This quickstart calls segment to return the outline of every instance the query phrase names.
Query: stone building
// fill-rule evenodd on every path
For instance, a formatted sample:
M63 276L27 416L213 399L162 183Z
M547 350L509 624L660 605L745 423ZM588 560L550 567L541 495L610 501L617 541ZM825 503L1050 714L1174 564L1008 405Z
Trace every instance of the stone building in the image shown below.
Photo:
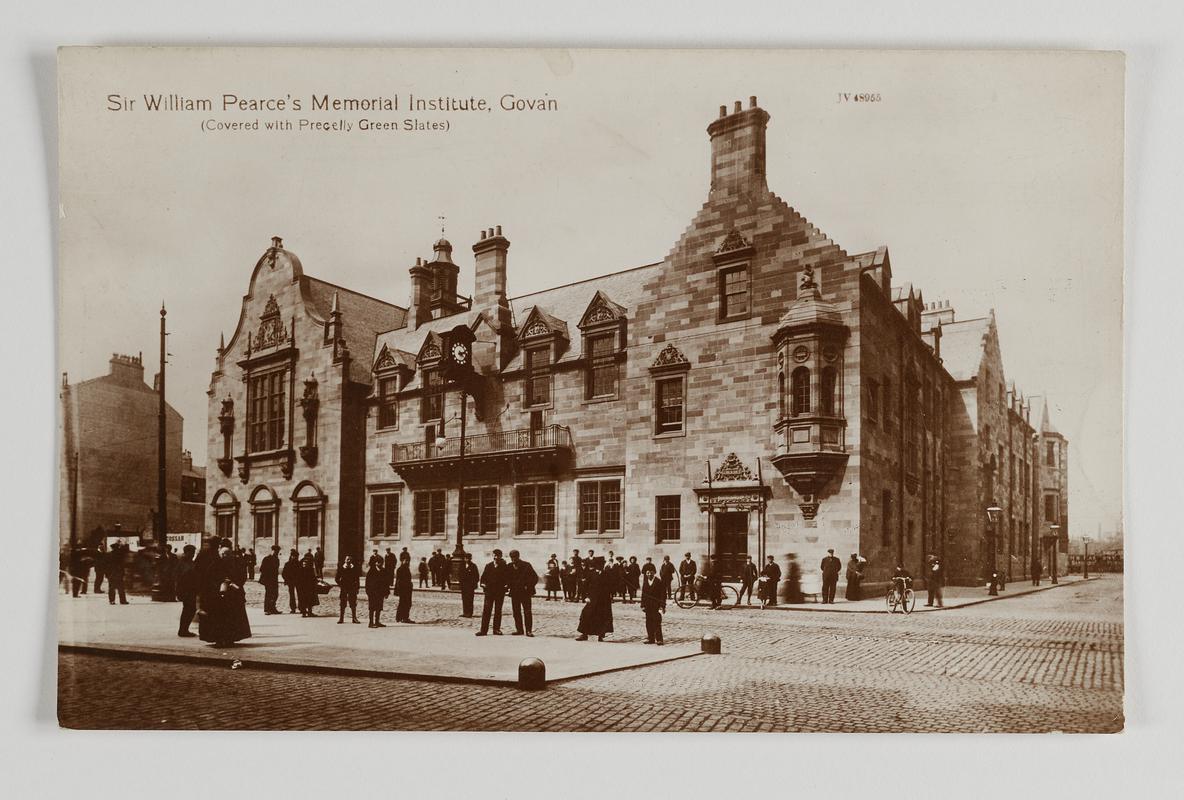
M170 528L183 532L205 532L205 509L206 482L204 465L194 465L192 454L188 449L182 453L181 462L180 492L181 512L180 520L176 523L170 524Z
M211 453L223 453L226 476L241 449L242 397L222 407L223 397L287 350L282 369L316 373L322 403L308 442L340 476L317 478L325 519L350 506L325 542L330 559L366 547L451 551L463 523L465 547L482 560L492 548L517 549L538 564L574 549L651 557L714 554L731 575L745 560L796 553L811 573L830 547L842 558L857 552L868 558L868 581L882 584L897 563L919 575L929 553L945 557L955 581L979 581L992 567L987 555L1023 562L1034 495L1018 480L1024 464L1035 482L1026 405L1005 390L993 319L958 322L946 303L926 304L921 292L895 283L887 247L850 255L767 187L765 175L767 113L752 98L710 123L710 189L704 204L664 260L527 295L509 294L509 240L498 225L481 232L473 246L472 296L461 296L451 242L436 241L432 260L415 259L407 310L370 300L363 335L346 334L357 358L346 371L335 366L336 343L353 312L344 308L334 320L324 308L329 294L299 274L299 262L277 244L257 265L243 314L264 331L265 295L275 295L282 324L264 354L241 329L221 353L211 393ZM240 498L224 480L213 511L240 519L239 501L275 508L294 501L310 467L288 447L283 475L257 472L276 456L246 457ZM350 401L327 407L329 373L340 373ZM985 510L998 502L1008 520L995 540ZM329 425L352 430L350 445L327 436ZM289 398L284 425L300 421ZM286 319L308 316L289 333ZM291 399L296 373L285 374Z
M158 455L157 451L158 393L145 383L142 357L116 354L109 360L109 374L71 385L63 373L60 397L62 405L62 431L59 464L59 537L62 547L73 541L93 546L105 535L121 535L132 537L152 535L157 504ZM182 531L183 510L182 489L182 416L166 404L166 481L169 531Z
M360 552L362 546L366 418L369 406L372 356L376 333L403 325L406 310L305 275L300 260L276 236L254 266L233 335L219 345L209 389L206 485L209 530L262 554L274 544L303 551L320 546L331 561L341 551Z

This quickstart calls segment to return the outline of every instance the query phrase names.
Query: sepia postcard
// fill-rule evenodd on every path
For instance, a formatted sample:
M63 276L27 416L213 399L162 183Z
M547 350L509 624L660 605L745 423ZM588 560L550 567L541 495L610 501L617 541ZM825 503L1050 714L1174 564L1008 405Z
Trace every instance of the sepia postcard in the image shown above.
M1123 520L1123 54L1102 52L590 50L74 47L59 50L59 724L78 729L911 732L1116 732L1124 729Z

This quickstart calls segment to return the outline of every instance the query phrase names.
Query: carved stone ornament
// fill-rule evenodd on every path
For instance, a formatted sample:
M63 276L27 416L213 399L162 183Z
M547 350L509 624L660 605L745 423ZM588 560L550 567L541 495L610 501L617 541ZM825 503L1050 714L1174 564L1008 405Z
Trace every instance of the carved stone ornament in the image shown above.
M613 321L614 316L611 310L601 303L598 303L590 312L586 318L586 324L592 324Z
M245 484L248 482L250 475L250 466L248 461L244 458L239 461L238 473L241 483Z
M717 255L745 249L751 246L749 242L735 228L727 235L715 251Z
M685 356L673 343L669 343L658 355L651 365L651 369L680 366L689 364L688 360Z
M309 379L304 381L304 390L303 395L299 402L302 408L305 421L311 426L315 423L319 406L318 385L316 378L310 375Z
M525 331L523 335L525 337L543 336L549 334L550 330L544 322L540 321L536 321L529 326Z
M439 359L442 354L439 348L434 344L429 344L422 350L421 360Z
M830 345L823 348L823 358L828 362L833 362L837 360L839 356L839 352L838 348L832 345Z
M377 372L392 368L396 366L396 362L393 356L387 346L383 345L378 357L375 362L372 371Z
M813 520L816 516L819 507L819 503L815 499L813 495L809 495L804 497L798 504L803 516L804 520Z
M792 354L795 361L799 363L805 362L810 357L810 351L805 345L800 345L795 348Z
M713 481L754 481L755 477L751 470L732 451L723 461L714 474Z
M219 415L220 431L223 436L229 436L233 433L234 427L234 404L232 398L228 397L221 402L221 410Z
M254 340L254 347L261 349L281 344L287 340L287 335L275 296L271 295L260 318L261 322Z

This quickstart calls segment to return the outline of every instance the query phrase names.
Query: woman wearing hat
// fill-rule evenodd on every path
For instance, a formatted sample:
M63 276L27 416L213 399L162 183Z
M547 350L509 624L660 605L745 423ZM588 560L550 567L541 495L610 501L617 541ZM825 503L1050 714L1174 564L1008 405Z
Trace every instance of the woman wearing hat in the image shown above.
M222 539L217 556L205 562L201 577L200 609L199 614L199 635L201 640L223 647L250 637L251 631L246 611L243 587L247 579L247 569L241 558L233 554L230 540Z
M578 627L579 635L577 641L586 641L590 635L595 635L599 641L603 641L606 634L613 632L612 600L612 588L604 573L605 561L603 557L594 557L590 563L585 560L585 567L589 567L588 581L588 600L581 612Z

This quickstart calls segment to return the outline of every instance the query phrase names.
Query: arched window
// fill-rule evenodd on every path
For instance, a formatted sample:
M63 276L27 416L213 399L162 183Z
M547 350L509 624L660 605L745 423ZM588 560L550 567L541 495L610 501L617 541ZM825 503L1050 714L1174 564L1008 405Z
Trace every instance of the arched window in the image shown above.
M250 497L251 512L253 527L253 538L256 542L255 547L257 551L264 547L269 547L266 542L278 543L278 517L279 499L271 488L261 484L252 493Z
M314 482L305 480L296 487L291 497L294 506L297 540L297 547L303 552L308 549L323 546L324 513L327 497Z
M237 545L238 518L239 502L232 493L225 489L220 489L214 496L211 502L213 510L215 526L215 532L218 537L232 540Z
M834 416L838 405L836 397L837 383L837 373L833 367L824 367L821 373L820 390L820 413L825 415Z
M791 411L793 416L809 414L811 410L810 393L810 371L805 367L797 367L791 375Z

